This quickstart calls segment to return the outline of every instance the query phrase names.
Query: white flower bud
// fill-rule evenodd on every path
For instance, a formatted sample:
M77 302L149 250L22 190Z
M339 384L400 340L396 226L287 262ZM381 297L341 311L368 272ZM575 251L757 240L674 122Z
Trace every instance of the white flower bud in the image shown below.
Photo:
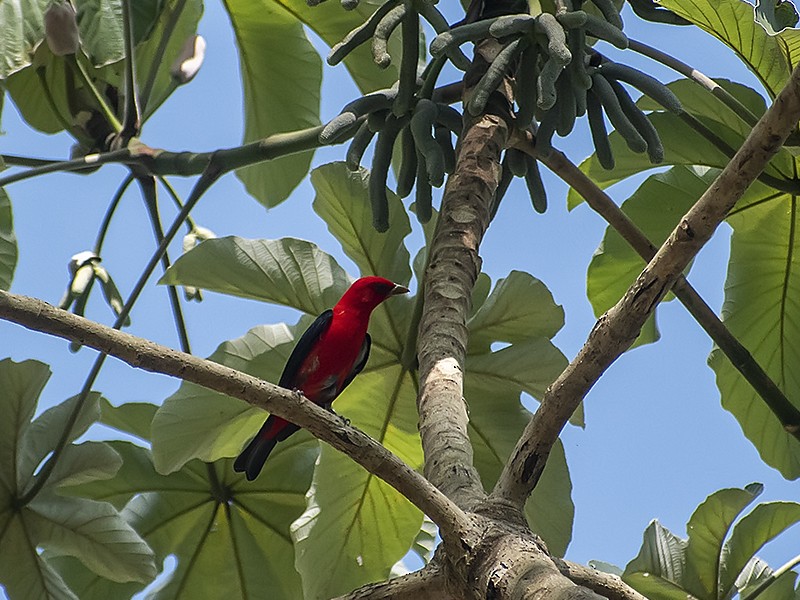
M94 276L94 271L91 263L87 263L79 267L72 278L69 291L71 295L75 297L80 296L85 293Z
M206 47L206 43L203 37L199 35L195 35L188 38L184 44L178 56L171 66L170 73L173 79L179 84L186 84L194 78L202 65Z
M88 263L100 261L100 257L95 253L91 251L83 251L72 256L68 265L68 269L70 274L74 275L78 269Z
M59 56L74 54L79 50L79 34L75 11L70 1L62 2L57 0L49 6L44 15L44 25L47 44L54 55Z

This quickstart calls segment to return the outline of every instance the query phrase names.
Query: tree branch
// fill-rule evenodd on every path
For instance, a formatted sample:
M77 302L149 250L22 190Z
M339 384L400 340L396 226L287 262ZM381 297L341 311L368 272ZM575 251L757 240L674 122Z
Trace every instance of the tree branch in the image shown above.
M463 396L463 374L468 336L466 322L469 315L471 292L480 269L479 245L491 218L489 209L500 175L499 156L508 138L508 127L504 119L488 113L466 127L460 141L455 172L448 180L434 237L430 249L430 261L425 275L423 312L420 321L418 344L420 387L418 403L422 444L425 456L425 473L427 478L461 506L468 509L485 496L478 473L473 465L473 452L467 431L469 419Z
M54 307L40 300L0 291L0 317L33 330L75 341L117 358L134 367L179 378L247 402L296 423L349 456L367 470L390 484L425 513L438 525L445 543L461 547L460 540L468 538L473 527L468 517L435 487L377 442L362 432L344 423L340 418L293 392L219 364L190 355L108 327Z
M548 389L539 407L520 438L492 493L494 497L506 499L521 507L539 479L551 448L569 417L603 372L633 343L646 320L692 259L708 240L732 207L779 149L800 117L800 66L793 71L789 81L732 159L709 188L684 217L622 299L599 319L590 333L586 343L572 362Z
M647 600L647 598L629 586L618 576L602 572L592 568L559 558L553 558L554 562L561 572L575 583L583 586L611 600Z
M446 579L440 568L431 564L418 571L382 582L366 585L332 600L445 600L452 597L446 593Z
M800 440L800 410L789 399L758 363L749 351L736 338L682 274L676 281L672 289L678 299L741 374L765 402L780 421L786 431ZM651 260L658 250L644 234L606 193L561 152L553 150L548 157L537 155L532 137L529 132L517 132L514 146L534 156L580 194L591 208L601 215L645 261Z

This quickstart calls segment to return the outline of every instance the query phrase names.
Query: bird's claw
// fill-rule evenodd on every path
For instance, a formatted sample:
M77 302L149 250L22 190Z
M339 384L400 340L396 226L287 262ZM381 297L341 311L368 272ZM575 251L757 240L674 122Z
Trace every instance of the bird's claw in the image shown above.
M350 426L351 423L349 419L343 416L338 414L333 410L332 405L331 407L330 405L325 407L331 414L339 418L341 422L342 422L344 426Z

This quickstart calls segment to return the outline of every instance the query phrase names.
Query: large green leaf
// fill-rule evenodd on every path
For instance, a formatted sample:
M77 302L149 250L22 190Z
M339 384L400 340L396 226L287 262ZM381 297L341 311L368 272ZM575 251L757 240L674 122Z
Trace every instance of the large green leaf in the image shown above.
M13 222L11 202L7 194L3 188L0 188L0 289L9 290L12 281L18 255L16 239L13 228Z
M348 458L324 445L310 494L308 508L292 528L297 551L296 567L302 575L305 598L331 597L348 591L362 584L386 578L392 566L409 551L422 526L422 514L390 486L365 471ZM361 374L336 401L336 410L414 468L419 468L423 461L417 432L416 393L415 377L397 365Z
M212 466L193 460L177 471L165 476L156 472L149 451L125 442L115 442L114 447L124 456L125 464L116 478L75 488L82 494L98 498L119 499L136 492L123 511L123 515L153 548L159 561L173 554L177 560L177 567L150 597L157 599L185 598L210 599L222 598L241 599L259 597L265 589L270 589L270 598L289 599L300 597L300 579L293 567L294 551L289 533L289 525L303 511L305 493L310 483L313 465L318 453L318 444L299 433L282 444L282 449L270 458L278 470L269 466L257 481L247 482L243 476L233 473L231 461L223 460ZM131 596L138 588L113 583L88 572L74 561L56 557L50 561L84 600ZM225 573L225 577L209 577L209 573Z
M152 77L153 81L148 98L142 98L142 102L146 105L145 115L152 114L169 95L174 88L170 70L173 62L180 52L185 41L197 31L198 24L203 11L203 0L187 0L172 30L171 36L163 51L163 55L157 55L167 26L174 18L173 14L179 3L167 1L157 20L153 24L153 32L137 46L135 51L140 93L144 93L144 87ZM137 2L133 4L134 9L138 6Z
M149 441L152 421L158 406L148 403L129 403L119 406L113 406L106 399L101 399L100 406L100 421L105 425L122 432Z
M658 131L665 148L664 165L701 166L723 168L729 161L729 157L675 114L663 112L651 112L649 118ZM713 95L691 81L679 80L667 85L681 101L686 111L695 117L713 133L734 149L739 148L749 132L749 127ZM616 167L609 171L602 168L594 154L581 163L580 168L596 182L602 189L631 176L654 168L645 154L636 154L630 151L619 134L615 130L609 137L616 161ZM763 100L755 91L743 85L721 80L717 82L757 116L763 114L765 107ZM788 150L782 148L764 172L779 179L793 179L794 160ZM646 96L642 96L637 103L643 110L663 111L662 107ZM578 193L571 189L568 193L568 207L573 208L583 201Z
M754 555L766 543L800 520L800 503L776 502L757 505L749 514L739 518L742 512L763 490L762 484L751 484L742 489L724 489L711 494L695 511L687 524L688 541L679 538L655 521L647 528L639 555L626 568L623 577L632 587L652 600L674 600L692 598L703 600L726 600L738 594L742 598L773 574L766 563ZM785 582L777 582L769 596L773 600L789 600L794 592L794 586L787 588Z
M273 134L311 127L319 124L320 87L322 71L320 57L307 37L300 22L270 0L224 0L237 40L244 91L245 124L244 141L251 142ZM237 174L251 195L268 207L281 203L307 174L314 151L307 151L239 169Z
M735 525L732 533L723 550L723 559L719 579L719 592L722 597L728 597L728 593L732 590L740 574L762 546L790 527L800 521L800 504L793 502L772 502L757 505Z
M31 62L35 47L42 41L44 28L43 23L43 16L50 2L46 0L27 1L23 0L4 0L0 5L0 31L4 32L0 40L0 80L28 66Z
M64 57L55 57L50 51L46 44L40 44L36 51L36 64L42 66L41 78L37 68L31 67L20 70L12 74L4 83L11 99L25 121L34 128L45 133L56 133L63 129L62 121L54 113L45 91L45 85L54 102L55 108L64 120L71 121L69 106L65 90L66 82Z
M335 260L312 243L291 238L276 240L251 240L235 237L208 239L180 257L167 271L159 283L175 285L187 285L237 296L256 299L292 307L315 316L333 305L349 285L348 276Z
M796 403L800 393L800 375L795 368L800 356L800 306L796 300L800 295L800 242L797 238L798 208L796 198L785 195L764 196L759 202L757 194L741 209L734 212L727 220L733 228L731 251L722 316L727 327L748 350L790 400ZM725 357L716 349L709 356L709 363L716 373L723 406L734 414L746 435L754 444L765 462L777 469L787 478L800 477L800 442L786 431L764 402Z
M623 576L624 581L649 598L655 600L686 600L688 596L682 585L685 567L685 556L686 542L673 534L656 520L649 524L643 535L643 542L638 555L626 566Z
M497 281L493 290L469 319L469 352L487 352L494 341L510 343L524 341L533 337L541 337L552 338L564 325L564 312L560 305L555 304L552 295L543 283L527 273L513 270L507 277ZM489 279L484 277L486 293L489 288Z
M152 440L155 464L158 471L166 474L176 471L193 458L209 461L236 456L247 441L266 418L266 412L238 400L195 384L184 382L178 390L164 401L152 420ZM209 359L268 381L277 382L292 348L293 330L284 325L255 327L240 338L222 343ZM275 451L276 455L280 453L283 445L279 445ZM278 462L270 460L267 469Z
M345 252L356 264L363 275L378 275L407 286L411 276L409 264L410 256L403 242L411 231L407 214L401 202L389 191L390 203L389 221L393 226L385 233L378 233L372 225L372 213L368 190L369 172L362 168L354 172L349 170L343 162L327 163L311 172L311 181L316 193L313 205L314 210L326 223L330 232L342 245Z
M666 172L651 176L622 204L621 209L657 247L663 243L682 217L704 192L717 175L718 171L700 168L675 167ZM616 230L609 226L599 247L593 256L587 271L587 295L592 305L595 315L599 316L618 302L642 271L646 263L631 247ZM637 340L639 344L657 341L659 334L652 316Z
M73 594L45 561L38 549L45 548L49 553L76 557L95 573L116 581L149 582L156 574L153 553L111 504L77 497L65 497L57 493L59 486L91 482L112 476L121 464L119 456L108 446L93 442L78 445L70 444L96 419L98 395L93 394L88 397L68 438L68 442L51 475L37 494L24 504L17 501L42 474L34 474L63 432L66 416L76 408L76 397L48 410L31 422L39 396L49 376L47 365L33 361L18 363L6 359L0 362L0 399L5 417L0 423L0 519L0 581L13 598L75 598Z
M731 488L720 490L710 495L704 502L699 505L687 523L687 530L689 535L685 553L687 567L683 578L684 587L692 592L698 598L717 598L724 542L734 522L745 508L764 490L762 484L751 484L742 489Z
M75 0L81 44L82 48L94 66L99 67L123 60L125 54L123 36L123 26L122 15L123 7L122 0ZM165 3L161 0L137 0L132 11L133 25L133 40L136 45L150 32Z
M761 81L771 97L775 97L789 78L791 66L798 61L797 47L800 42L800 32L789 30L772 37L753 19L753 6L741 0L695 0L689 3L678 0L661 0L661 5L692 22L730 47L747 66Z

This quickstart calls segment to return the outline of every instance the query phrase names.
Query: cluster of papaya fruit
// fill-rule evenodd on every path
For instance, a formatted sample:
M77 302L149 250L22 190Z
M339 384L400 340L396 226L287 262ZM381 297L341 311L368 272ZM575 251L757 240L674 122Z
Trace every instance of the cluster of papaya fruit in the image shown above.
M646 153L653 164L662 162L665 150L653 125L632 99L624 84L642 91L670 111L682 112L680 102L666 86L642 71L612 61L593 48L598 39L624 50L629 45L615 0L554 0L553 11L533 14L527 2L523 3L528 12L487 16L486 9L450 27L433 0L389 0L331 50L328 62L336 65L354 49L370 40L375 64L384 68L391 64L387 40L399 26L404 38L399 80L391 89L378 91L351 102L325 128L320 138L323 143L338 143L352 137L346 160L351 169L357 169L367 147L375 136L370 185L374 226L382 231L388 228L386 182L396 142L400 147L400 166L397 178L397 194L406 198L416 186L417 217L424 222L430 219L432 188L442 186L445 173L453 173L455 158L452 136L462 134L463 115L446 103L432 100L436 81L446 60L461 70L467 70L471 62L460 49L463 44L495 40L501 46L474 85L468 87L462 100L465 111L474 118L485 111L491 98L504 81L513 82L514 118L516 128L534 130L536 154L545 157L552 149L552 135L566 136L573 130L576 119L586 115L599 162L605 169L613 169L615 163L606 127L606 117L633 152ZM544 213L548 202L535 157L518 149L508 148L502 161L503 174L496 194L495 209L514 176L525 178L535 211ZM430 23L438 35L430 43L431 59L418 77L420 16ZM353 0L343 0L346 9L355 7Z

